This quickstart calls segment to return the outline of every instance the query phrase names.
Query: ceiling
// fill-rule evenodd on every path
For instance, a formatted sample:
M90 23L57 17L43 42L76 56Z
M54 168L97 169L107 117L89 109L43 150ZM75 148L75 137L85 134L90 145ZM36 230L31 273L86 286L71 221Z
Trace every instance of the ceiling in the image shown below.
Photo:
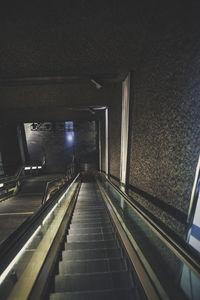
M70 0L62 2L49 1L48 6L44 7L44 2L35 2L31 4L27 2L23 6L18 3L0 7L0 34L1 38L0 57L0 118L21 121L19 120L48 119L62 119L64 112L70 113L69 107L91 106L108 104L111 95L120 96L120 84L128 72L139 69L143 53L151 49L151 40L158 36L175 22L185 1L149 1L141 0L133 1L111 0L103 1ZM90 80L93 79L103 86L99 90Z

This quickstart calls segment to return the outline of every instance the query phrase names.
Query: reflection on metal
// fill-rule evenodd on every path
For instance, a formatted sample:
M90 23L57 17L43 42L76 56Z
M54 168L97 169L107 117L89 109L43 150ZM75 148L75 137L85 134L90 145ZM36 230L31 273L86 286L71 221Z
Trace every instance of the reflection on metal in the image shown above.
M39 237L40 241L33 254L30 258L25 268L12 289L10 294L8 298L9 300L18 299L22 300L29 299L30 294L32 291L42 267L44 266L44 262L48 259L49 252L53 250L52 249L56 244L56 253L60 244L62 235L57 234L62 226L64 219L67 219L66 222L67 223L70 217L71 211L68 217L67 212L71 206L72 201L73 203L74 196L77 190L78 182L74 182L78 179L79 173L77 176L67 189L61 197L66 200L62 202L62 206L58 205L61 199L58 200L56 208L58 208L55 214L52 210L50 214L54 216L51 221L51 226L48 226L47 230L42 234L41 234L44 227L42 223L39 226L36 233L34 233L34 237L38 233L40 233ZM46 284L48 278L43 278L50 275L46 270L50 267L46 263L45 268L45 272L42 273L43 280L42 284ZM41 289L41 283L37 285L37 290ZM36 297L33 299L44 299L41 297ZM66 229L66 224L64 226Z
M120 168L120 179L121 183L125 185L126 184L127 170L127 164L128 146L129 126L129 113L130 93L130 72L124 81L123 80L122 87L122 111L121 130L121 149Z
M156 223L139 207L132 201L131 197L130 197L120 189L111 181L105 176L105 178L109 183L117 192L123 196L126 202L137 214L151 229L167 246L183 263L187 265L192 272L200 279L200 262L196 260L188 249L183 245L179 243L168 234ZM101 175L104 176L104 174Z
M157 289L159 286L159 292L161 296L161 299L169 300L168 296L163 289L159 281L149 265L149 269L151 269L151 274L153 274L153 279L154 285L151 281L152 278L150 279L144 267L144 257L141 251L139 256L138 254L139 250L140 250L128 229L120 216L117 211L108 195L104 189L98 180L98 185L106 205L113 222L116 228L124 246L129 257L133 267L136 272L139 279L146 295L148 300L156 300L160 299L154 286L155 282ZM145 266L146 268L147 262L145 259Z
M24 245L22 248L11 262L4 271L1 275L0 278L0 284L2 284L2 283L6 277L20 258L24 252L25 250L37 234L39 231L41 227L41 225L39 225L39 226L35 231Z
M181 279L180 282L181 286L188 298L189 299L195 300L199 300L200 290L199 280L193 272L185 265L184 265L182 269Z
M200 185L200 156L199 156L197 165L196 169L195 178L192 191L190 203L188 214L187 222L191 224L190 225L192 224L196 207L199 193Z
M197 165L194 183L192 192L191 199L188 216L189 229L187 239L188 243L197 251L200 253L200 156ZM185 274L189 274L186 271Z
M106 108L105 111L105 171L108 176L109 170L109 139L108 141L109 137L109 130L108 126L109 128L108 121L108 108Z

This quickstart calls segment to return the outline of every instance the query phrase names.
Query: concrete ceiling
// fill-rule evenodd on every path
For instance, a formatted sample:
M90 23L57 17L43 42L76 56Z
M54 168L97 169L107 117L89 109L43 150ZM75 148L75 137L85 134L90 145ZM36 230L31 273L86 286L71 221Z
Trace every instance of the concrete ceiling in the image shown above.
M171 26L175 22L181 22L180 11L183 5L187 5L187 1L168 1L164 3L160 1L131 0L122 1L118 0L100 1L73 0L61 2L49 1L45 8L43 1L31 3L27 2L22 6L18 3L0 7L0 34L1 38L0 57L0 118L9 120L58 119L63 119L63 112L70 113L69 107L100 105L109 104L110 97L116 96L120 97L120 83L129 71L139 69L143 52L151 49L151 38L162 35L162 31ZM91 83L91 79L95 79L103 85L102 89L97 89Z

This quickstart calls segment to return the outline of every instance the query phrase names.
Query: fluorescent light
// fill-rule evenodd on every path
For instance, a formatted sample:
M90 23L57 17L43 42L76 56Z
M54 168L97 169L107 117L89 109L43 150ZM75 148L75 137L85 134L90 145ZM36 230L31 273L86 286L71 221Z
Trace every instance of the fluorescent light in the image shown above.
M23 169L28 170L32 169L30 168L32 167L26 167Z
M0 183L0 188L4 186L4 184L2 183Z
M37 169L37 166L33 166L32 169Z
M17 262L23 253L25 249L26 249L33 239L40 229L41 227L41 225L40 225L28 240L22 248L11 262L1 275L0 278L0 285L3 282L6 277L13 267Z
M38 169L41 169L42 167L43 166L38 166Z

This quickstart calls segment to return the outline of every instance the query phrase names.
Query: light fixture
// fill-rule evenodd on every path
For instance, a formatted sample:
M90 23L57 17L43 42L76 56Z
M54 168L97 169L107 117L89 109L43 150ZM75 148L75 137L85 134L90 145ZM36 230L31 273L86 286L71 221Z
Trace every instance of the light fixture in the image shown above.
M73 137L71 133L68 133L67 138L67 139L70 143L71 141L72 143Z
M95 80L93 79L91 79L91 82L94 84L97 89L103 88L102 87L102 85Z

